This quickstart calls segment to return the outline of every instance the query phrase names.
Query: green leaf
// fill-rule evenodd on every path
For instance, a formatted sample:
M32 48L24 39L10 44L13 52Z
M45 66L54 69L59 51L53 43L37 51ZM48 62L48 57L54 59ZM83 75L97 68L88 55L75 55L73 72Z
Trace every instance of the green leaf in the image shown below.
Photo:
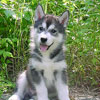
M30 17L31 19L30 15L31 16L29 12L25 12L24 18L29 21L30 21Z
M8 18L14 15L15 14L14 11L10 10L5 10L4 12L7 18Z
M4 50L0 50L0 56L3 55Z
M0 8L3 7L3 6L0 2Z
M5 64L4 62L2 67L5 69L7 66L6 62Z
M11 61L7 59L7 64L13 63Z
M96 58L93 58L92 61L94 65L96 64L97 60Z
M8 0L1 0L1 3L5 3L6 5L7 1Z
M98 22L100 22L100 16L98 16Z
M9 57L13 57L12 53L11 53L7 51L6 51L4 52L3 53L3 57L5 58Z
M7 38L6 40L12 45L13 45L13 41L12 43L11 39Z
M18 41L18 39L17 38L13 38L12 41L13 43Z

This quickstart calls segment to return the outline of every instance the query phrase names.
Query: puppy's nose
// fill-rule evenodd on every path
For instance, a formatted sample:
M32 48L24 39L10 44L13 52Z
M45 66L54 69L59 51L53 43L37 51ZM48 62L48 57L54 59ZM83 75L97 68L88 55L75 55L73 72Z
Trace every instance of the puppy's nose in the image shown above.
M44 43L48 42L47 41L47 38L41 38L41 42Z

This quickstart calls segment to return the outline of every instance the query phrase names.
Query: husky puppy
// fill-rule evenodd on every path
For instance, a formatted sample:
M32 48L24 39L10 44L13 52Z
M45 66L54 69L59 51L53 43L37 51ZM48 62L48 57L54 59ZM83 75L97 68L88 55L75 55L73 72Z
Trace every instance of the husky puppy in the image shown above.
M27 70L22 73L19 77L17 83L17 90L14 95L13 95L8 99L11 100L29 100L29 99L25 97L27 93L31 95L31 94L33 95L35 93L34 90L36 91L37 100L50 100L49 97L50 90L52 92L56 91L58 99L61 100L70 100L69 98L69 94L67 82L66 77L66 70L67 64L66 66L64 51L63 49L65 37L65 30L68 23L69 17L69 11L64 12L60 17L57 17L52 15L48 15L44 14L44 12L41 6L39 5L38 5L35 12L35 23L33 28L32 29L30 37L31 39L30 47L31 51L30 55L31 55L28 66Z

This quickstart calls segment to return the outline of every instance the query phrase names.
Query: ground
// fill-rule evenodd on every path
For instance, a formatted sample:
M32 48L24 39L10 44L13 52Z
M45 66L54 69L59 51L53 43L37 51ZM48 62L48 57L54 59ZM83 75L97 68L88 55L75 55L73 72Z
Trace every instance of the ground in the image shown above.
M71 100L100 100L100 92L96 92L96 89L90 91L89 89L81 88L77 88L73 87L75 88L70 88L70 96ZM8 99L10 96L10 94L3 94L1 98L0 99L1 100L8 100Z
M100 91L98 92L95 90L97 89L91 90L83 88L77 88L73 87L75 88L70 88L70 95L72 100L100 100Z

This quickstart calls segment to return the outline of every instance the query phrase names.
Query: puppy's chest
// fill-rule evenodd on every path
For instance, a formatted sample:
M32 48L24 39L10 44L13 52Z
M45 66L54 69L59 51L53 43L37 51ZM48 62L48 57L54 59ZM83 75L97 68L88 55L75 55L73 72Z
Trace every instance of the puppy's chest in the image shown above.
M55 66L57 66L56 62L55 64L54 61L49 59L50 58L44 58L40 64L39 63L38 70L43 70L44 76L45 77L50 77L48 78L52 77L53 73L57 70L59 69Z
M55 79L55 72L58 72L62 70L65 66L65 62L64 61L60 62L55 62L52 60L48 58L43 58L41 63L38 63L37 71L38 70L42 71L41 70L43 71L43 76L47 84L48 85L52 84Z

